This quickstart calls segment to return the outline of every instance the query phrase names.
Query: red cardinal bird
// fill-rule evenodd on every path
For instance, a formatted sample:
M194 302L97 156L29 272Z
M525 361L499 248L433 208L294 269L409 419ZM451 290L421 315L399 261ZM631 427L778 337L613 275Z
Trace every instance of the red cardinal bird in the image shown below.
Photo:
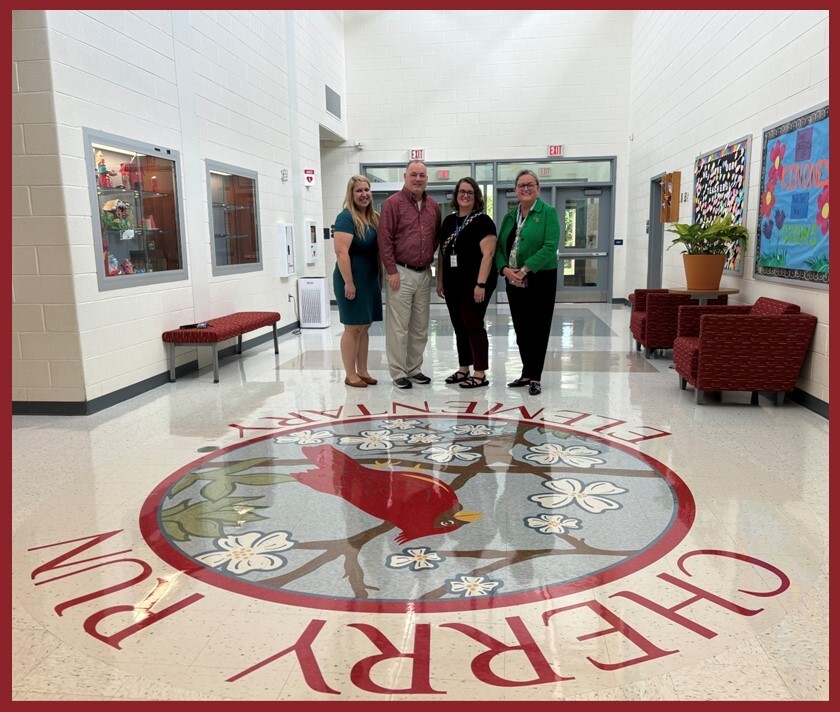
M481 514L464 510L454 490L444 482L432 476L414 471L377 471L361 465L350 457L329 445L302 447L303 453L318 469L290 474L299 482L317 491L341 497L366 513L388 522L402 530L395 540L401 544L420 537L453 531L470 522L480 518Z

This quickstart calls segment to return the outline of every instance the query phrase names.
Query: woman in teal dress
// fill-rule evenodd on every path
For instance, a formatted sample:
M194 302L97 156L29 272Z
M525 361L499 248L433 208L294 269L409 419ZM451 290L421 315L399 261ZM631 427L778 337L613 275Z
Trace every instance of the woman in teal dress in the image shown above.
M368 331L373 321L382 321L382 308L377 230L380 215L374 210L370 182L362 175L355 175L349 179L342 212L337 216L334 227L334 245L336 256L333 284L341 323L346 326L340 342L346 385L361 388L377 384L377 380L371 377L368 371Z

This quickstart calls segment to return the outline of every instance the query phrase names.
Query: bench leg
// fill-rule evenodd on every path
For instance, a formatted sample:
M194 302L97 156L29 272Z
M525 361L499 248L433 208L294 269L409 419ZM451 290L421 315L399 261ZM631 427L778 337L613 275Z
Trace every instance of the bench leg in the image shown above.
M237 341L237 353L241 355L242 353L242 341L243 335L239 333Z
M219 381L218 353L218 344L213 342L212 347L213 366L214 372L214 383L218 383Z
M175 354L175 344L169 341L168 346L169 376L169 381L174 383L176 379Z
M274 344L275 354L279 354L278 341L277 325L276 322L272 324L273 332L273 338Z

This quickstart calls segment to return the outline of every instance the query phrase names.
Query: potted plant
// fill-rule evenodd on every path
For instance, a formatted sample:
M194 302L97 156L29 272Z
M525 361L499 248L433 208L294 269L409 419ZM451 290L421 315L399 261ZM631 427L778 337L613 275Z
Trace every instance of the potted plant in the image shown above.
M748 236L747 229L742 225L733 224L733 217L729 214L717 217L708 225L675 223L667 231L677 234L668 249L676 244L684 247L683 260L686 277L686 288L692 290L704 290L713 291L718 289L726 259L727 248L731 242L739 240L746 243Z

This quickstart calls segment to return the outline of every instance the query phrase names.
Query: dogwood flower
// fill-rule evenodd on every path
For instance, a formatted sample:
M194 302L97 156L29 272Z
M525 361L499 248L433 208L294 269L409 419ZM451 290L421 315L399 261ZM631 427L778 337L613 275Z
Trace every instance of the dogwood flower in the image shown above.
M537 530L544 534L561 534L566 533L566 529L580 529L580 520L572 518L566 518L562 515L553 515L543 514L538 517L532 517L525 520L527 526Z
M396 419L398 420L385 421L384 420L385 424L394 429L401 430L410 429L416 427L420 425L420 421L416 420Z
M427 459L440 463L447 463L454 459L461 460L469 462L480 458L479 454L469 452L470 448L456 444L453 444L448 447L431 447L422 451L422 454L427 454Z
M287 435L279 436L273 439L276 444L291 443L297 443L302 445L315 444L320 444L326 439L332 437L332 432L324 430L320 431L305 430Z
M396 554L389 557L387 564L390 568L400 568L409 567L414 571L437 568L438 564L432 562L439 562L443 560L437 553L432 551L427 547L419 547L421 548L404 549L402 554Z
M239 576L255 571L267 571L282 568L286 562L284 558L274 554L292 548L296 542L290 539L290 533L283 531L266 534L254 531L243 534L218 538L215 543L219 550L205 553L195 557L200 561L214 568L223 568Z
M554 464L561 462L570 466L586 468L598 464L604 464L605 460L594 456L600 454L599 451L583 446L564 447L551 443L529 447L530 454L525 455L523 459L546 465Z
M405 433L393 433L388 430L379 430L375 431L361 431L359 436L342 436L339 441L342 444L358 444L358 449L365 450L386 450L391 449L394 445L394 441L406 441L408 437Z
M430 433L418 433L409 435L408 443L413 444L426 444L442 441L442 436Z
M596 515L605 511L621 508L620 504L604 496L624 493L628 491L605 481L593 482L584 487L581 481L571 478L565 478L557 480L542 482L543 486L555 492L554 494L542 494L528 496L529 500L536 502L546 509L561 508L573 503L587 511Z
M461 575L458 580L449 580L450 593L461 593L465 597L474 597L487 595L496 588L501 585L501 581L492 581L483 576L471 576Z
M488 435L492 434L492 430L487 425L464 424L466 425L458 425L452 426L452 431L457 434L480 435Z

